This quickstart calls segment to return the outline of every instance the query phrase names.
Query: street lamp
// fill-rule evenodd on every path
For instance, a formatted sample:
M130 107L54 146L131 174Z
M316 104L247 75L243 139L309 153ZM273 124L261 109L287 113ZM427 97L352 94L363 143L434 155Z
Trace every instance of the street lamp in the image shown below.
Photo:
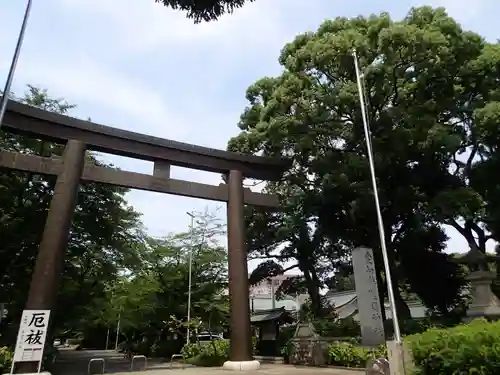
M32 0L28 0L24 16L22 25L19 33L17 42L16 46L9 70L1 100L0 101L0 127L1 127L6 110L7 105L11 87L15 71L19 57L29 16L32 4Z
M187 320L187 344L191 343L190 342L190 331L191 309L191 295L192 273L192 247L193 243L191 238L191 245L189 250L188 271L188 297ZM185 213L191 218L190 225L190 230L192 236L194 227L194 219L195 217L193 213L187 212Z

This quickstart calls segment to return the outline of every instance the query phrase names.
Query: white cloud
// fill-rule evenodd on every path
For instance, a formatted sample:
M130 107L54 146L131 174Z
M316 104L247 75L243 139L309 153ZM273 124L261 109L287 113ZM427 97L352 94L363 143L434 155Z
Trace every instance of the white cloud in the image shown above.
M70 97L102 106L113 111L118 111L133 118L132 124L141 124L133 130L137 131L140 126L158 131L163 134L154 134L159 136L183 138L190 128L168 108L165 94L143 82L138 81L129 76L124 76L116 71L112 71L87 56L73 56L69 59L33 59L29 56L20 60L16 79L50 88L52 92L64 93L64 97ZM1 66L6 66L5 61Z

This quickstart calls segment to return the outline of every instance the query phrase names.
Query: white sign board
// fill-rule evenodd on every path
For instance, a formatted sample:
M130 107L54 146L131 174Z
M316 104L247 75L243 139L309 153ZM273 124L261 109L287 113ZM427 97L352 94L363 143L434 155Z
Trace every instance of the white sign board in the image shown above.
M379 296L373 252L371 248L355 248L352 253L352 260L354 273L356 294L357 294L357 302L360 324L361 328L362 344L368 346L376 346L385 343L385 335Z
M46 338L50 314L50 310L24 310L22 316L15 349L14 358L14 362L23 362L42 361L44 349Z

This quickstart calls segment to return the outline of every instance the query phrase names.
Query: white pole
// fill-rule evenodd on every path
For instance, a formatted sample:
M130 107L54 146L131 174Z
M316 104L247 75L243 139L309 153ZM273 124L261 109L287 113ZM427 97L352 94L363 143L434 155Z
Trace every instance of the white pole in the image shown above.
M187 329L187 344L191 343L190 342L190 331L191 309L191 295L192 273L192 252L193 238L191 238L191 245L189 250L188 271L188 297L187 320L188 324ZM194 216L192 213L188 212L187 211L187 215L191 218L190 227L191 237L194 233L193 234L194 225Z
M353 54L358 89L365 137L371 175L372 185L375 203L381 248L383 258L388 294L389 302L393 321L394 337L396 343L401 343L401 337L400 330L396 308L389 261L386 244L384 226L379 200L375 169L374 163L374 159L371 141L371 137L364 99L364 92L361 80L358 58L355 50L354 49Z
M107 332L106 341L105 350L108 350L109 342L110 329L108 325Z
M31 8L32 0L28 0L21 28L19 33L17 42L16 46L9 70L2 97L0 100L0 127L1 127L6 110L7 105L10 93L12 83L20 53L22 46Z
M274 277L271 277L271 291L272 305L272 309L274 309L276 308L276 304L275 289Z
M300 294L296 293L296 313L297 323L299 323L300 315L300 310L299 295Z
M121 316L121 312L118 317L117 328L115 343L115 350L118 350L119 338L120 328Z

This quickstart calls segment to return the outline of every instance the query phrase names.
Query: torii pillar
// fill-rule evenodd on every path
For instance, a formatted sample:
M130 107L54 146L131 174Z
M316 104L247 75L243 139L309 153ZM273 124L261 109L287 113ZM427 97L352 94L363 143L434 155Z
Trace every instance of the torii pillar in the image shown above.
M224 362L223 369L228 370L242 371L249 370L256 370L260 369L260 363L253 359L250 318L247 252L245 244L244 201L243 176L241 171L232 170L229 174L228 183L227 226L228 224L228 264L230 307L230 350L229 361Z

